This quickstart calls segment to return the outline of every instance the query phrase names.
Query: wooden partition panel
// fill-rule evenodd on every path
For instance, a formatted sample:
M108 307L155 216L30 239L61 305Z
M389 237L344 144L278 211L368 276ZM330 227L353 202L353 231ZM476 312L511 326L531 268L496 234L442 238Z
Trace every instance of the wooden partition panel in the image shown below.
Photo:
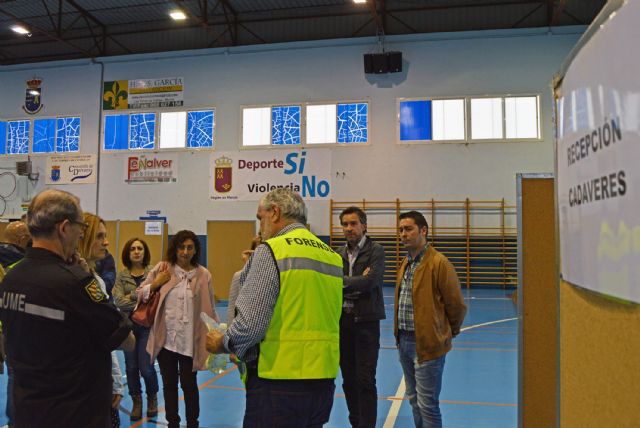
M574 286L564 281L560 286L560 399L560 427L565 428L640 427L640 370L638 366L640 359L640 306L636 304L626 304Z
M220 299L224 300L228 299L230 284L233 274L244 266L241 256L242 251L250 248L252 239L256 232L256 221L208 221L207 226L207 253L208 267L212 275L216 299Z
M116 267L119 272L124 267L121 260L122 248L129 239L136 237L144 240L150 248L150 265L153 266L163 259L168 245L168 225L164 223L162 235L145 235L145 221L138 221L134 220L130 221L120 220L116 221L106 221L107 231L107 235L110 243L109 250L112 254L116 262Z
M518 307L520 322L519 349L519 426L527 428L552 427L556 425L557 411L557 397L556 390L558 370L557 347L557 307L558 286L556 252L556 237L554 199L554 181L552 176L543 174L518 174L518 260L519 278Z

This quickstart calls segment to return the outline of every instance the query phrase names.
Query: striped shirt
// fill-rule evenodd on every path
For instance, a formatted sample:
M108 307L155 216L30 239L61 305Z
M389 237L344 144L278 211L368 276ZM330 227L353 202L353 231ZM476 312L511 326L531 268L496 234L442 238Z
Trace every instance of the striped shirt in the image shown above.
M415 270L419 264L429 245L427 244L422 249L413 259L409 252L407 255L407 264L401 281L398 305L398 330L414 331L414 317L412 297L413 278Z
M280 290L280 279L278 269L273 254L267 245L263 244L258 246L240 274L240 290L236 303L236 316L224 336L224 346L231 353L235 353L242 361L249 362L258 359L258 345L264 338L272 318L275 306ZM305 226L299 223L292 223L276 233L273 237L280 236Z

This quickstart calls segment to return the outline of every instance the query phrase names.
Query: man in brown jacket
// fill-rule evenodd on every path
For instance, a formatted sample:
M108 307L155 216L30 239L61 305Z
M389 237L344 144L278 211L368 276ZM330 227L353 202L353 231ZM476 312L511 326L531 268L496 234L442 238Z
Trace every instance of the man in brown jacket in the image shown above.
M446 354L452 349L452 338L458 334L466 313L466 309L455 269L445 256L437 251L427 243L428 225L423 215L415 210L399 215L399 231L402 242L408 252L397 275L395 298L394 332L399 351L399 356L404 374L407 396L411 405L416 428L442 428L442 421L439 406L439 398Z

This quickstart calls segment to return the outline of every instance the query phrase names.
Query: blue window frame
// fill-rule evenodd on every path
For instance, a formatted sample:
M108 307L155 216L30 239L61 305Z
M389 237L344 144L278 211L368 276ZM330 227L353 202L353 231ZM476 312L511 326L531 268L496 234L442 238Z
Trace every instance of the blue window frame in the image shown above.
M108 150L125 150L129 148L129 142L128 138L129 132L129 114L118 114L116 115L106 115L104 121L104 136L103 149Z
M6 153L6 149L7 125L6 121L0 121L0 154L4 154Z
M368 103L345 103L337 105L337 125L338 143L363 143L368 141Z
M55 151L56 133L56 118L49 118L47 119L38 119L34 120L34 129L32 151L34 153L51 153Z
M29 154L29 137L31 121L29 120L13 120L7 122L7 134L6 138L7 154Z
M81 122L80 117L60 117L56 119L56 152L77 152L79 149L80 136Z
M200 111L191 111L187 112L187 148L212 148L214 143L214 132L215 114L214 110L204 110Z
M136 113L130 115L129 140L129 149L155 149L155 135L156 113Z
M293 106L275 106L271 108L272 124L271 140L274 145L300 145L300 119L301 107L296 105Z
M104 136L102 149L111 151L130 150L185 149L203 149L212 148L214 144L215 110L211 109L177 112L186 116L187 125L185 130L186 134L182 144L167 146L163 147L162 141L158 144L157 133L164 132L161 123L163 114L152 112L109 114L104 116ZM171 126L170 122L166 122L165 126Z
M35 119L33 123L34 128L32 150L33 153L52 153L77 152L79 149L81 122L80 117L60 117L56 118Z
M418 100L416 101L404 101L400 102L399 111L400 135L400 141L428 140L432 140L432 111L431 113L432 106L430 100Z

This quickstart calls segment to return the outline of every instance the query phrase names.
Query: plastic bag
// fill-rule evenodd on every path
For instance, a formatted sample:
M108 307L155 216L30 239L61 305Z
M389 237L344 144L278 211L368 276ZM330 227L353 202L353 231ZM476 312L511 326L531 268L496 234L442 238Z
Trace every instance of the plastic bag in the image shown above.
M215 374L219 374L225 371L229 362L229 354L210 354L205 363L205 368ZM227 326L224 322L219 324L213 319L205 313L201 312L200 317L207 327L208 331L216 330L222 333L226 331Z

